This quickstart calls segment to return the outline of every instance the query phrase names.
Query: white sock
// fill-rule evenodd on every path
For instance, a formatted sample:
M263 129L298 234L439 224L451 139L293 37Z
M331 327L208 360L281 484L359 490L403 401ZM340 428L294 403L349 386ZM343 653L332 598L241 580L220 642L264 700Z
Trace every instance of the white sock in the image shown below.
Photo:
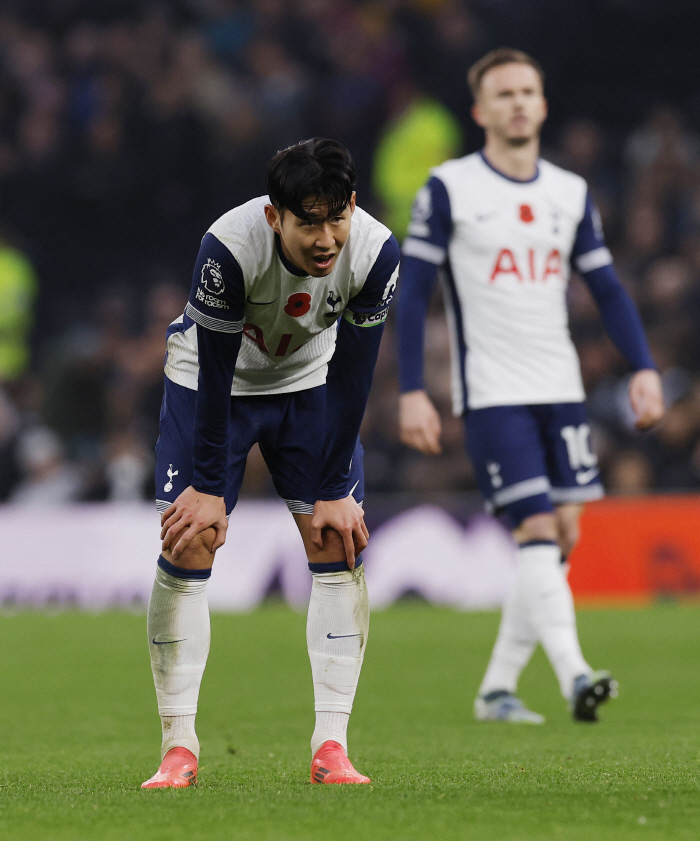
M158 566L148 611L148 635L152 669L163 730L162 757L174 746L186 747L198 758L199 744L194 727L199 689L209 650L210 638L210 624L206 590L206 579L181 578L170 574Z
M560 560L560 551L556 543L536 543L520 546L518 554L517 584L529 609L530 620L557 676L562 694L568 701L571 697L574 679L581 674L589 674L592 670L583 657L578 639L573 599Z
M478 693L483 696L498 690L504 690L516 694L519 676L529 661L538 643L537 631L530 619L529 604L523 591L521 579L516 576L502 609L502 614L498 634L485 675Z
M330 740L339 743L343 748L347 755L347 730L350 714L346 712L339 712L317 711L314 731L311 741L312 757L323 743Z
M362 565L353 571L314 574L307 623L307 642L314 686L316 724L311 743L312 756L325 741L332 740L341 744L347 753L347 726L358 682L369 629L369 605L364 576L364 569Z
M186 747L199 759L199 744L195 730L196 714L172 716L161 715L162 735L161 758L173 747Z

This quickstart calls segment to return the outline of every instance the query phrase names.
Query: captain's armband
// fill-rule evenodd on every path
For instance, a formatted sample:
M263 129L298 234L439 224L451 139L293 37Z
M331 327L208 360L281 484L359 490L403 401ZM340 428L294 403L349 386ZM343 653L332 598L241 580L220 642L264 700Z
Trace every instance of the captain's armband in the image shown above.
M346 308L343 314L343 318L351 324L355 326L364 327L370 327L385 323L390 308L387 306L378 311L365 313L361 312L356 312Z

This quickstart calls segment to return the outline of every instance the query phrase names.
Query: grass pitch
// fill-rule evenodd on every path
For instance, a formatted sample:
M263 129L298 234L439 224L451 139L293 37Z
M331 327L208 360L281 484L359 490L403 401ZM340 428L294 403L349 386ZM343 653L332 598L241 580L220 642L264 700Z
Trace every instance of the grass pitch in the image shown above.
M140 791L139 784L157 769L160 737L145 637L145 617L127 614L25 613L0 616L2 653L0 707L0 838L51 841L182 841L322 839L328 841L459 839L696 839L700 834L700 608L667 606L640 611L583 611L578 616L584 652L595 667L611 668L621 683L620 697L603 708L599 725L573 724L546 661L538 652L521 681L521 694L530 706L548 717L543 727L474 723L471 705L497 629L497 614L462 614L408 602L373 616L368 651L350 729L350 754L358 769L372 777L373 786L312 786L308 783L309 739L313 724L310 674L305 647L305 617L272 603L250 615L213 616L211 655L202 690L198 729L202 746L199 788L180 791Z

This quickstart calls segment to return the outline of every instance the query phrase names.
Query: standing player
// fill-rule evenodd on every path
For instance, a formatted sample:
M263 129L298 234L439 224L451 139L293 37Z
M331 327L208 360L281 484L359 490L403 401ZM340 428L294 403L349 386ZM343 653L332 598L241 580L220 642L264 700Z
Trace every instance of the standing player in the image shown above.
M425 453L440 453L440 420L422 385L424 326L433 280L441 267L452 343L453 405L455 414L464 416L468 449L488 510L502 513L509 521L519 548L516 578L503 610L498 638L474 708L477 719L540 723L544 718L526 709L516 695L517 681L538 642L542 644L576 720L596 721L598 705L614 693L616 685L608 672L594 672L583 657L577 635L572 597L560 564L576 543L582 503L603 496L587 423L579 364L568 330L566 291L570 264L583 276L597 303L607 331L634 371L628 390L639 429L647 429L664 414L661 388L636 309L615 274L596 210L583 179L539 158L539 133L547 112L541 66L523 52L502 48L489 53L470 69L468 80L474 97L473 118L485 131L485 146L480 152L439 165L415 199L409 235L403 247L399 334L401 382L400 429L403 442Z
M225 542L228 515L236 504L249 449L258 441L277 490L293 514L305 546L313 579L306 634L315 694L316 724L312 739L311 783L369 783L347 759L346 732L367 640L369 611L360 552L367 546L368 533L364 523L362 450L358 437L385 320L398 275L399 247L389 230L355 205L355 170L347 149L332 139L312 139L279 152L269 163L266 179L268 193L226 213L205 233L197 259L190 298L184 314L168 328L165 384L156 472L163 545L148 613L148 639L162 729L162 764L144 788L186 787L196 781L199 746L194 727L199 689L209 649L210 634L206 590L216 550Z

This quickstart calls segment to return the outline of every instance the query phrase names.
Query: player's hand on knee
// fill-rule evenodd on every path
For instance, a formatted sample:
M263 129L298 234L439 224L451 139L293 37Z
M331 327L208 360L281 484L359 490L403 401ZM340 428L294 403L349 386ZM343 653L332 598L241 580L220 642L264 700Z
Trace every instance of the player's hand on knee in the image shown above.
M399 411L399 429L401 442L425 454L439 454L443 451L440 444L441 428L440 417L428 395L422 389L405 393L400 396Z
M343 499L331 501L317 501L314 506L314 512L311 524L311 535L312 541L319 549L323 549L323 532L324 528L330 528L339 534L343 542L347 562L350 569L354 569L356 556L360 554L368 545L369 533L364 520L364 509L355 501L354 496L350 495Z
M163 552L170 547L173 558L177 558L195 536L209 528L214 528L215 538L209 550L213 553L224 544L228 524L224 498L202 493L189 486L180 494L172 505L164 511L161 517L161 536Z
M629 396L636 419L635 427L641 430L646 430L658 423L663 417L665 410L661 379L657 371L652 369L643 369L635 373L632 377L629 384Z

